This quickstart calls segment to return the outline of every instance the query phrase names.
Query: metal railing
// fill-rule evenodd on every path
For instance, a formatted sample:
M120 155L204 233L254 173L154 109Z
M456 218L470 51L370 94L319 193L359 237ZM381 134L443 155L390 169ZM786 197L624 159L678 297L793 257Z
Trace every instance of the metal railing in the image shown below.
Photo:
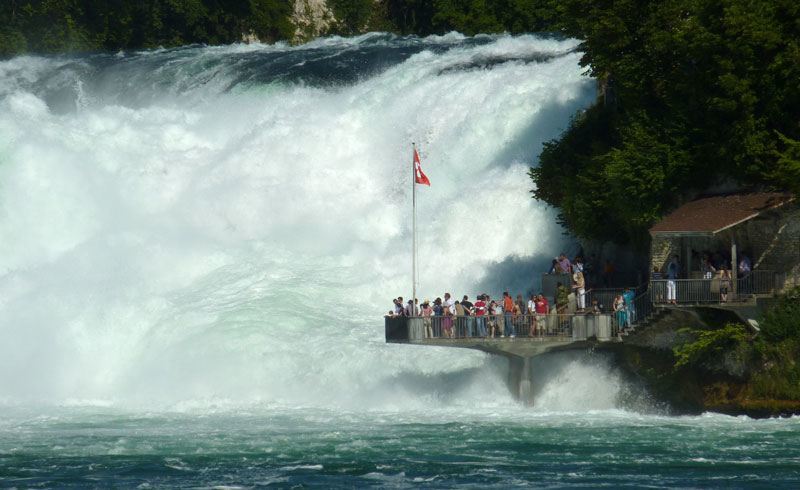
M607 312L613 311L614 300L617 296L622 294L626 290L623 288L596 288L586 291L586 307L591 308L594 301L597 301L602 311Z
M407 321L407 340L412 341L431 339L507 338L584 340L591 338L602 340L610 340L618 335L619 326L613 314L572 314L552 312L545 314L523 315L448 316L410 317L390 317L386 320Z
M773 294L782 289L785 282L786 274L772 271L756 269L741 277L737 278L737 293L741 295L766 294Z
M663 279L650 281L649 294L650 301L655 304L665 304L673 301L680 304L695 304L728 302L758 294L773 294L781 288L784 281L783 274L764 270L756 270L738 278L735 282L731 279L723 279L719 277L708 279Z
M591 308L595 299L603 312L613 312L615 298L620 295L623 295L626 290L633 290L635 295L638 296L647 291L647 283L636 287L620 288L595 288L591 289L586 292L586 308Z

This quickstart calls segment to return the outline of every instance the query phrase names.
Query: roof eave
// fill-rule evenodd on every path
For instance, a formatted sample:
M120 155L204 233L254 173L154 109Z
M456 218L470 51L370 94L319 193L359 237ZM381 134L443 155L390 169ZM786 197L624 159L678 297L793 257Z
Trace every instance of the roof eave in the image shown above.
M650 231L651 236L656 237L713 237L715 232L713 231L654 231Z

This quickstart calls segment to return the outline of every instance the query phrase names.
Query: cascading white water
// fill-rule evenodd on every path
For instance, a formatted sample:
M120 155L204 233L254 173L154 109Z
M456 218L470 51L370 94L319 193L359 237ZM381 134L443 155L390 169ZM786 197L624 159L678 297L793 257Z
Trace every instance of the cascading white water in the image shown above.
M404 38L370 34L356 39L330 38L301 47L267 46L192 47L142 53L65 58L20 57L0 63L0 398L8 402L99 402L131 405L256 402L387 408L430 405L432 395L448 404L511 401L485 356L474 352L387 346L382 341L382 316L396 295L410 295L410 142L417 141L422 151L423 167L434 184L418 191L421 295L475 294L477 287L529 288L534 277L497 277L503 263L516 263L555 253L562 243L553 213L530 199L527 168L535 162L542 142L559 135L575 112L595 98L594 82L582 74L575 42L529 36Z

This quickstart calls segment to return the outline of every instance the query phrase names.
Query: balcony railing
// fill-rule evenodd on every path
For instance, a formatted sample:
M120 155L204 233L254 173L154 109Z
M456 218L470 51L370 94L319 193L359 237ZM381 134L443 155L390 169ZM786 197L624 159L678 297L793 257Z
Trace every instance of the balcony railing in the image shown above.
M670 279L650 280L649 298L652 303L657 304L668 303L673 300L677 303L682 304L718 303L726 301L734 301L754 295L767 294L773 294L781 289L784 282L784 274L763 270L756 270L735 280L730 280L725 281L718 277L707 279Z
M423 341L427 339L511 338L545 340L562 340L575 341L595 338L602 341L611 340L616 337L619 330L618 316L609 314L562 314L554 312L548 314L528 315L447 316L413 317L386 317L386 339L398 342L409 341Z

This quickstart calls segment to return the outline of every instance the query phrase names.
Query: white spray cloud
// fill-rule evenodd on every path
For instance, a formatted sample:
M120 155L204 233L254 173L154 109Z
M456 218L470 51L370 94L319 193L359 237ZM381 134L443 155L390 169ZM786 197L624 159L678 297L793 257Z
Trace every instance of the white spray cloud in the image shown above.
M552 252L561 242L552 214L529 198L527 173L544 141L560 134L574 112L594 99L594 83L581 73L574 41L545 40L532 36L487 38L478 43L452 35L424 41L385 38L386 50L401 42L428 42L430 47L354 83L316 86L295 82L233 84L249 65L239 57L304 52L334 57L374 38L330 39L300 49L283 46L192 48L118 57L116 72L93 73L88 59L71 62L26 57L0 62L0 313L0 395L4 399L100 399L144 405L194 399L222 399L362 406L398 406L416 402L399 380L451 375L449 383L422 383L423 398L434 392L448 393L447 401L508 398L495 379L475 374L489 369L485 355L471 352L383 345L381 315L396 295L407 296L410 254L410 141L418 142L432 187L418 190L422 294L469 293L494 261ZM54 74L76 78L76 103L62 103L53 93Z

